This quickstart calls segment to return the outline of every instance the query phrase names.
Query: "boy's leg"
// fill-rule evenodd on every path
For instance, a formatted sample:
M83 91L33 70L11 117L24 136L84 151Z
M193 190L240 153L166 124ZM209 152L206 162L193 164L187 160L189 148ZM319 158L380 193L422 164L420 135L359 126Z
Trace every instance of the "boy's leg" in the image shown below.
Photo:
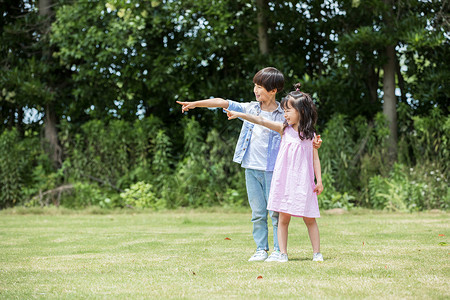
M273 238L274 246L273 250L275 251L279 251L280 249L278 239L278 224L279 212L269 211L269 214L271 218L273 227ZM266 171L265 174L265 187L266 205L266 207L269 199L270 189L273 172L270 172Z
M245 171L246 183L248 198L250 206L252 210L253 233L253 237L255 241L257 248L256 250L264 250L268 251L268 238L267 215L267 203L263 187L264 183L264 171L253 170L251 169L246 169Z

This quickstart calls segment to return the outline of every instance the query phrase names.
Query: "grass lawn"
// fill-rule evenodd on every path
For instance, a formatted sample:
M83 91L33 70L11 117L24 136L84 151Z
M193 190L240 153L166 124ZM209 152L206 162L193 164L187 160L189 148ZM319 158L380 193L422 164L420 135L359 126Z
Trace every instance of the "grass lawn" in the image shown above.
M450 223L449 213L388 213L360 211L339 215L324 212L318 222L321 235L321 249L325 259L323 263L312 262L312 252L305 224L298 218L292 218L288 246L289 262L284 264L247 261L254 251L254 244L251 233L250 211L229 212L219 209L208 211L173 211L154 213L113 213L104 215L81 213L64 213L55 209L39 214L19 214L11 210L0 212L0 299L59 298L183 298L187 299L242 298L250 299L255 298L417 298L450 299Z

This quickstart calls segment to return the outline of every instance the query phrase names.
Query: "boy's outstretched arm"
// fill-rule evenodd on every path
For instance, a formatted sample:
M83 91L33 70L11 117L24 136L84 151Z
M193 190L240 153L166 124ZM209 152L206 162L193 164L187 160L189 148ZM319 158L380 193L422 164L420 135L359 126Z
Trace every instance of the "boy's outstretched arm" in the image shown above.
M313 149L313 165L316 181L316 186L314 190L317 194L318 195L320 195L324 188L322 183L321 170L320 160L319 158L318 151L317 149Z
M228 109L224 109L227 113L228 118L229 120L237 118L240 118L252 123L260 125L268 128L277 132L280 134L284 133L283 132L283 123L271 121L260 116L257 116L234 111L229 111Z
M210 99L201 100L197 101L189 102L175 101L179 104L182 105L182 112L188 111L197 107L208 107L212 108L219 107L226 109L229 105L227 100L220 98L212 98Z

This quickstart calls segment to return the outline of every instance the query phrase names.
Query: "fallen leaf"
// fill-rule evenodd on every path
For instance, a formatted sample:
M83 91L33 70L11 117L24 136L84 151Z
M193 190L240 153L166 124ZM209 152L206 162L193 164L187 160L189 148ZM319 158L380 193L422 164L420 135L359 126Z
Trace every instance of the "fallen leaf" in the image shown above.
M440 237L446 236L443 234L438 234L439 238Z
M362 243L363 247L365 244L364 240Z
M263 279L263 277L261 275L256 278L258 279Z
M225 240L232 240L230 238L226 237Z

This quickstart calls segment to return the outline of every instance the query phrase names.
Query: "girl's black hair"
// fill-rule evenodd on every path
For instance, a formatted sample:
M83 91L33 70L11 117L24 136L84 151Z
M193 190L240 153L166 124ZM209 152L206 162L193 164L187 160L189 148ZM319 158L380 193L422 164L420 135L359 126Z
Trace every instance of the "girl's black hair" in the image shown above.
M284 87L284 76L281 71L273 67L267 67L263 69L262 69L255 74L253 78L253 81L255 84L263 86L267 91L271 91L275 89L276 89L278 93L282 91Z
M281 103L281 107L285 110L289 107L293 108L299 112L300 116L299 124L298 129L299 136L301 140L314 138L315 128L318 116L316 107L310 95L306 93L300 91L301 83L294 84L294 91L292 91L286 96L282 99ZM283 131L288 125L287 120L284 123Z

